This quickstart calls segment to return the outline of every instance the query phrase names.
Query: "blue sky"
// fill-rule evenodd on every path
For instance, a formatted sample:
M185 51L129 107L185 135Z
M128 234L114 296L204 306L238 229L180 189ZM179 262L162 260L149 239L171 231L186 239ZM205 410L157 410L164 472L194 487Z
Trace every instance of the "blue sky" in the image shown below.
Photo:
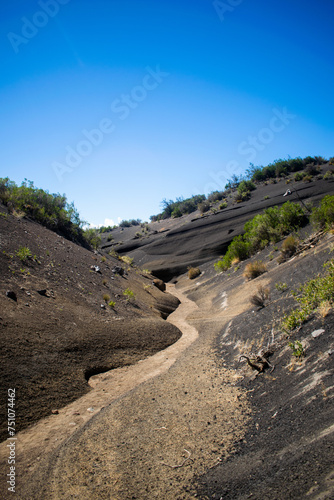
M160 204L163 198L169 199L222 189L233 173L242 174L251 163L265 165L279 158L313 155L334 156L333 35L334 4L332 0L228 0L224 1L142 0L38 0L13 0L0 4L0 51L2 66L0 81L1 136L0 175L21 183L25 177L53 193L65 193L69 201L74 201L83 219L95 225L116 222L120 219L139 218L145 220L162 210Z

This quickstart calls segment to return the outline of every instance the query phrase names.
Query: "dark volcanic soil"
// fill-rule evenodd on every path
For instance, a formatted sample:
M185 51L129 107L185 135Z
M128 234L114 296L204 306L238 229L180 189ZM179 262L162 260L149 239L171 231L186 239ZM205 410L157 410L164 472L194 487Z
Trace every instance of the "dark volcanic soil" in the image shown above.
M268 263L268 250L255 257L267 262L269 272L252 282L258 286L262 283L270 289L270 303L260 310L250 304L250 309L234 318L216 339L216 351L218 359L226 366L233 367L240 376L239 387L247 391L252 410L252 422L234 454L198 479L198 497L204 499L212 498L241 499L251 498L258 499L334 499L333 445L334 441L333 401L334 393L334 314L331 310L326 317L315 316L288 338L279 331L279 320L284 312L297 305L290 292L323 271L323 263L332 257L334 236L327 236L317 247L281 265L277 264L276 258ZM274 350L269 362L275 367L272 373L268 367L264 374L257 375L244 361L239 361L240 354L252 355L269 346ZM306 357L299 361L294 358L288 343L297 340L302 342ZM225 290L227 297L242 278L243 266L226 281ZM274 287L278 283L284 283L287 287L283 292ZM319 330L321 334L313 338L312 333Z
M115 258L86 250L28 220L9 215L4 208L0 208L0 270L2 278L0 290L0 333L2 364L1 386L2 438L7 438L6 403L8 388L16 387L17 444L17 497L26 500L46 499L119 500L157 498L162 500L219 499L307 499L328 500L334 498L333 441L333 396L334 312L313 317L288 339L280 330L279 323L283 313L296 305L290 292L322 270L323 263L333 257L334 235L329 232L314 246L283 264L278 264L279 251L273 245L252 258L266 262L268 273L246 283L243 274L246 261L220 275L215 274L212 260L242 228L245 221L267 206L283 203L286 184L280 183L258 188L248 203L230 206L219 214L190 221L191 216L158 224L162 230L142 240L134 238L133 227L128 232L116 230L114 238L123 238L123 251L136 257L144 267L155 268L160 276L173 278L177 288L171 290L179 299L152 286L152 276ZM270 361L276 368L257 375L239 356L255 354L269 345L273 350ZM300 197L316 201L333 188L333 183L320 181L300 185ZM270 289L270 302L259 311L248 301L260 284ZM1 465L0 490L6 500L7 448L4 441L0 446ZM302 360L295 360L288 342L301 340L306 354ZM202 275L190 281L186 275L175 276L196 263L201 263ZM22 263L16 253L21 245L30 248L33 257ZM114 265L123 266L124 276L113 273ZM129 287L136 298L127 300L123 293ZM8 290L16 293L17 302L5 295ZM285 289L277 290L276 283L286 283ZM318 329L324 330L319 335L311 336ZM163 319L176 309L167 322Z
M299 182L294 182L287 185L284 179L280 179L275 183L269 183L265 185L259 185L256 190L252 192L250 200L240 203L234 203L235 192L231 192L227 198L228 205L226 209L220 211L217 203L217 214L201 216L198 212L175 219L169 219L150 224L150 232L139 239L134 234L139 231L137 226L129 228L113 230L111 234L115 239L110 242L104 241L103 247L107 249L113 246L121 254L127 254L133 257L138 265L149 269L157 276L167 281L178 275L186 273L188 266L201 265L206 262L225 253L226 249L233 238L243 232L243 226L248 220L269 207L282 204L288 200L295 202L310 202L316 204L326 193L333 193L333 182L324 180L315 180L309 183ZM282 197L288 188L293 192L290 196ZM323 173L327 170L329 166L322 166ZM294 192L296 188L298 195Z
M118 260L88 251L33 222L10 215L2 207L0 219L1 248L0 257L1 284L0 289L1 407L1 439L7 439L6 401L8 388L16 388L16 399L17 429L21 430L31 423L72 401L90 390L86 380L93 374L134 363L174 343L181 335L177 329L162 319L177 307L178 300L152 286L152 277L126 266ZM35 258L21 262L16 253L21 246L28 247ZM135 294L135 299L127 300L123 293L129 287ZM126 274L121 276L112 272L115 265L123 267ZM103 298L106 293L115 304L114 308L107 305ZM6 296L7 291L15 292L17 301ZM100 267L100 273L90 267L96 265ZM39 294L40 290L47 290L45 295Z

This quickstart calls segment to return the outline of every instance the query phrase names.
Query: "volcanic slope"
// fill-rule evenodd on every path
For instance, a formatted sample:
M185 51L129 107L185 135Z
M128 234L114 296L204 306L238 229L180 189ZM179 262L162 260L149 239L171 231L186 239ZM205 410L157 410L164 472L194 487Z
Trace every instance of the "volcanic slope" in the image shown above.
M293 332L288 339L279 328L282 316L296 305L291 292L323 270L323 264L333 259L334 235L327 233L301 253L279 265L279 253L272 245L250 260L260 259L267 264L267 273L247 282L243 276L248 260L228 272L217 275L211 263L202 265L202 275L193 281L182 275L173 291L181 301L181 306L168 319L192 337L184 350L172 351L183 338L159 354L158 366L152 365L151 377L129 386L84 425L79 425L85 406L78 412L71 406L53 417L77 426L69 439L57 445L55 434L51 437L54 448L48 453L41 452L36 462L26 455L29 449L28 428L22 439L22 460L19 470L22 475L22 497L27 500L68 498L99 499L157 498L163 500L174 498L182 500L222 498L235 499L332 499L334 491L332 454L334 424L333 417L334 374L333 367L333 311L311 317L300 330ZM100 375L94 388L117 388L120 380L134 379L133 366ZM253 369L239 356L244 355L252 357L260 350L270 347L269 364L262 374ZM265 308L259 309L250 303L250 298L261 285L268 288L271 296ZM302 343L306 355L301 359L295 358L288 342L297 340ZM167 371L158 367L167 362ZM34 436L40 435L36 426Z
M325 194L333 193L333 182L314 177L312 182L292 182L286 185L286 180L281 178L276 179L274 183L258 184L256 190L251 192L251 198L247 201L239 203L233 202L236 192L232 190L227 196L227 208L219 210L219 202L215 207L217 213L201 215L198 211L175 219L167 219L152 223L148 225L149 231L138 238L138 227L119 228L103 235L102 248L106 250L113 248L122 255L130 255L138 265L150 269L154 275L166 281L170 280L177 275L185 273L188 267L202 264L224 254L232 239L243 232L243 226L248 220L269 207L282 204L288 200L295 202L300 202L317 204ZM320 172L325 173L331 166L323 165ZM289 188L292 194L283 196ZM113 238L112 242L107 240L109 233Z
M178 340L181 334L177 328L162 319L175 309L179 302L174 296L164 293L152 285L153 277L115 258L87 250L32 221L9 214L5 206L0 206L0 270L1 276L0 295L1 391L1 440L8 438L5 415L8 388L16 388L16 427L21 430L41 418L69 403L90 390L87 381L91 375L122 366L132 364L164 348ZM31 256L24 258L24 253L29 251Z

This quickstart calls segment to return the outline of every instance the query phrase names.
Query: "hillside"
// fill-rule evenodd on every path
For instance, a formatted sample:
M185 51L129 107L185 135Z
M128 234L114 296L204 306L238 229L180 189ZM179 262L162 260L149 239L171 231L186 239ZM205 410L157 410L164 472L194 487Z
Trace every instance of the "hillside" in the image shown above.
M258 184L257 189L252 192L249 200L235 203L236 190L231 190L227 196L227 208L219 210L219 201L214 207L215 213L206 213L202 216L198 211L175 219L171 218L149 224L150 231L143 234L141 238L135 237L139 227L117 228L111 232L113 240L108 242L108 233L102 233L102 250L109 251L112 247L121 255L130 255L138 265L150 269L154 275L164 280L168 280L187 271L188 266L200 265L214 258L224 254L229 244L234 237L242 233L245 222L265 209L276 205L280 206L288 200L295 202L303 201L316 204L325 194L333 192L333 181L313 178L311 182L296 182L286 183L287 178L277 178L274 183ZM321 167L322 175L332 168L328 163ZM289 188L292 193L287 197L283 196Z
M236 261L225 271L217 274L214 265L236 235L243 233L245 223L268 207L280 206L287 201L318 205L326 194L333 194L333 181L321 178L332 166L322 165L321 177L295 183L287 178L258 184L247 201L236 202L233 188L228 195L226 208L220 210L217 204L203 214L199 212L149 223L148 228L126 227L103 233L99 250L88 250L1 204L0 208L1 336L2 369L1 380L1 470L0 491L6 499L11 497L6 485L8 428L5 411L9 388L16 388L17 474L16 493L25 500L52 499L196 499L331 499L334 495L332 455L333 443L334 267L333 258L334 238L333 231L317 230L308 223L295 232L293 251L283 254L284 239L270 244L245 260ZM250 265L257 266L263 264L262 274L247 280ZM200 275L193 280L188 278L187 266L200 266ZM170 282L164 292L152 283L155 276ZM290 315L300 305L306 310ZM329 206L331 224L334 217Z
M17 426L21 430L31 423L86 393L89 389L87 382L90 375L133 363L166 347L178 339L181 333L162 319L177 307L178 300L152 285L153 277L114 258L88 250L28 219L9 214L5 206L0 206L0 228L1 240L0 265L1 281L0 300L1 316L0 320L2 364L1 379L1 439L7 438L7 427L4 415L8 387L15 387L18 393L17 412ZM31 257L24 258L20 248L30 249ZM134 293L134 299L122 294L128 289ZM6 292L14 292L16 300L8 297Z

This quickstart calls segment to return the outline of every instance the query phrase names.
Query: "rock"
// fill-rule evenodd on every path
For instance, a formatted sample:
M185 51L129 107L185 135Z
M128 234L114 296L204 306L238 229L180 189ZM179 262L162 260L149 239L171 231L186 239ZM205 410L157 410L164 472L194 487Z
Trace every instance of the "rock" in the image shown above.
M124 274L124 269L120 266L114 266L112 270L113 273L115 274L119 274L121 276L125 275Z
M106 305L105 304L101 304L101 309L106 309Z
M57 409L53 409L55 410L52 410L52 414L56 415L60 413L59 412Z
M164 292L166 290L166 286L164 282L162 280L158 279L154 279L152 283L156 287L160 290Z
M323 329L320 329L313 331L311 334L313 338L315 338L319 336L326 331Z
M88 412L93 413L95 411L94 408L91 407L87 409Z
M48 294L47 296L47 291L46 289L42 289L40 290L36 290L38 291L36 292L42 296L46 296L47 298Z
M98 273L102 274L99 266L95 265L93 265L92 264L91 269Z
M6 294L7 297L15 301L16 303L17 301L17 296L15 292L13 291L7 291Z

